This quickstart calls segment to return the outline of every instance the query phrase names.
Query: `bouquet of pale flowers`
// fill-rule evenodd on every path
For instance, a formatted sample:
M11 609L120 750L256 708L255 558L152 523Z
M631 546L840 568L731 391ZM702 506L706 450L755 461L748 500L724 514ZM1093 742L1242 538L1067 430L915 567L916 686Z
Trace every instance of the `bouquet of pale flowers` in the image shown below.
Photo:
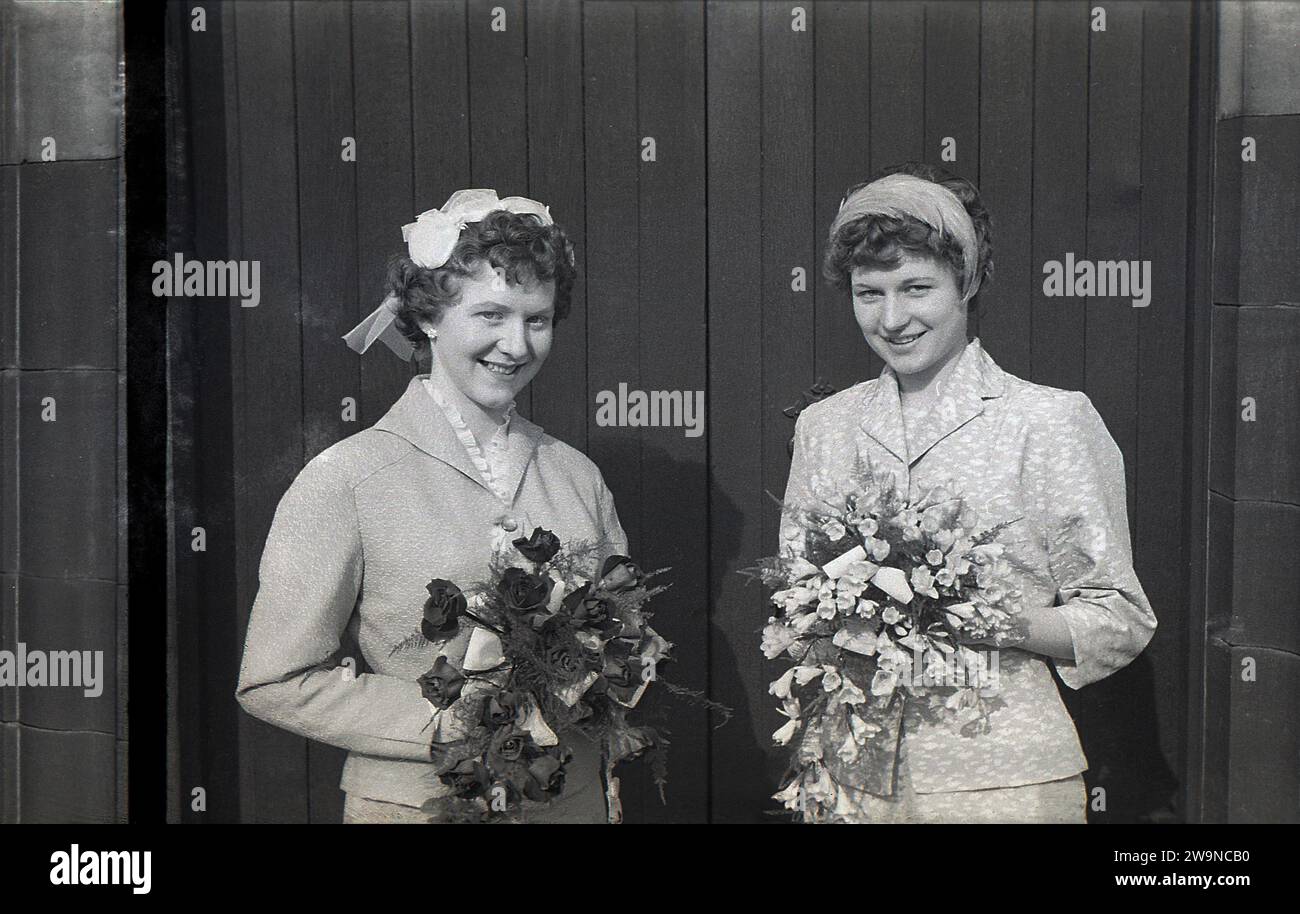
M444 579L429 582L420 628L392 651L422 648L454 637L463 626L471 626L466 653L459 669L441 655L419 681L439 723L430 751L441 781L452 788L453 797L430 799L425 808L436 818L460 822L520 821L528 808L549 803L563 793L572 735L579 734L596 744L601 752L611 822L620 818L614 766L642 755L649 757L653 780L662 792L666 779L666 738L657 728L631 723L628 717L671 657L671 645L649 625L648 600L667 588L652 581L662 570L647 574L626 556L612 555L597 567L601 550L583 541L563 545L555 534L539 527L529 537L496 543L488 580L463 589ZM671 692L693 696L697 694L666 683Z
M1025 630L1003 545L995 539L1014 520L980 531L975 513L949 487L934 487L912 504L896 490L892 474L879 478L859 465L857 489L819 499L814 505L784 505L804 542L805 552L768 558L746 572L776 590L770 597L777 610L763 629L762 650L768 659L786 658L791 666L769 686L787 722L773 734L776 744L791 747L790 765L775 798L802 820L816 821L834 817L843 784L852 781L854 767L889 725L906 697L920 700L926 717L948 721L968 737L987 730L988 713L997 703L997 651L976 650L970 645L1005 646L1023 640Z

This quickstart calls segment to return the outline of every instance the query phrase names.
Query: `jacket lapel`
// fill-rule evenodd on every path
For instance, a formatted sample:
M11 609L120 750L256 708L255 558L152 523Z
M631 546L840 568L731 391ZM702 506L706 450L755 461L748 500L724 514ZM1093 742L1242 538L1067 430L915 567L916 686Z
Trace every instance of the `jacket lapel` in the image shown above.
M1005 386L1001 371L983 349L976 337L968 343L952 373L945 381L938 401L913 431L910 447L903 422L897 377L891 368L885 367L863 406L861 425L864 431L908 467L925 455L934 445L983 412L985 399L1002 395Z
M878 383L872 386L872 391L866 398L862 408L861 428L873 439L896 457L904 466L908 465L908 454L896 376L887 365L879 377Z
M422 384L423 375L412 379L403 395L373 427L400 436L422 451L454 468L495 497L475 466L446 417L425 391ZM507 460L507 489L513 498L542 433L538 426L517 415L511 419Z
M909 453L909 465L920 459L936 444L983 412L986 399L1001 396L1005 386L1001 371L984 350L976 337L964 349L953 371L945 381L938 400L933 407L921 420L914 432Z

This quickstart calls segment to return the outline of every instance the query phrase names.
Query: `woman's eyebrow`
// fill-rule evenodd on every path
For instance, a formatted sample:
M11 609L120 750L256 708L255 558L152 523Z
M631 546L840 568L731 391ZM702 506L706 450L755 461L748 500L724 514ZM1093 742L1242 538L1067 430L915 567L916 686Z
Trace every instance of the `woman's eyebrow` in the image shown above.
M879 288L890 285L900 285L920 281L934 281L935 277L934 274L922 273L923 274L906 275L892 282L871 282L859 281L852 283L853 288L858 289L868 289Z

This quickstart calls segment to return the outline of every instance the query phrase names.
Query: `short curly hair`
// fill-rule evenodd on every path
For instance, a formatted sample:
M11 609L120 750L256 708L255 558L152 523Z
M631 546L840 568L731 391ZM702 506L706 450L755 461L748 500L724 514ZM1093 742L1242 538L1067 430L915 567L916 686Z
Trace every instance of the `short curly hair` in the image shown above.
M401 333L420 350L428 347L428 341L419 321L424 320L436 325L440 320L444 309L459 303L463 278L475 275L484 265L502 268L510 282L555 280L555 290L553 326L569 314L576 274L573 246L563 229L554 224L545 224L532 213L518 214L504 210L495 210L478 222L466 224L445 265L431 269L420 266L403 253L389 260L385 291L398 299L395 324Z
M845 224L829 239L823 262L823 275L836 289L848 290L852 269L859 266L879 268L897 266L904 252L936 258L952 267L959 286L963 270L963 253L955 239L910 216L896 217L881 214L863 216ZM978 242L976 273L981 291L993 276L992 221L982 202L978 188L971 182L940 167L924 163L909 161L884 168L847 190L846 197L880 178L893 174L906 174L939 184L951 191L964 206L971 218ZM979 292L968 302L968 312L978 311Z

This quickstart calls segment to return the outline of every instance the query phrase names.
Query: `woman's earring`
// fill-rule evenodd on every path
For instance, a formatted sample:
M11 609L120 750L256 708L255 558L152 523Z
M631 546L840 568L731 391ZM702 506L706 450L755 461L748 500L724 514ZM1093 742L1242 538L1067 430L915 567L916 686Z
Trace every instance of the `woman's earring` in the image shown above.
M437 338L437 330L427 330L426 334L431 343L435 342Z

